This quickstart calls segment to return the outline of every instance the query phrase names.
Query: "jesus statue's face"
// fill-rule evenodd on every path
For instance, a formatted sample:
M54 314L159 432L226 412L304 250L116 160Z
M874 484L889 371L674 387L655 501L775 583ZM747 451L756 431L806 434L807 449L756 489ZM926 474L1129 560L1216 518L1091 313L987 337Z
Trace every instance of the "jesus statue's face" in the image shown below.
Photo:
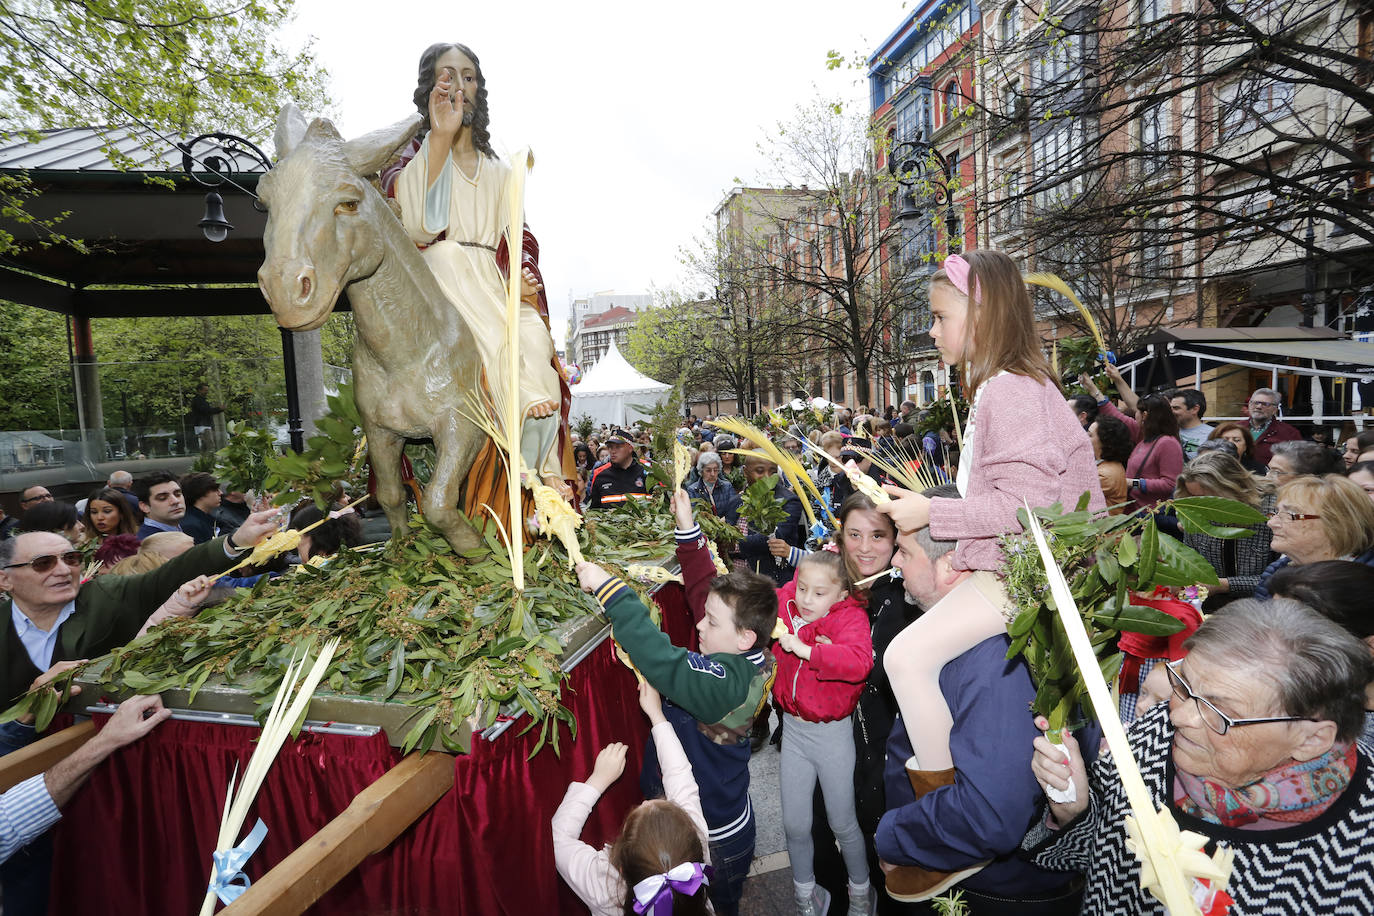
M456 48L451 48L436 60L434 73L436 85L448 92L451 99L462 93L463 126L470 126L474 116L478 88L476 67L468 57Z

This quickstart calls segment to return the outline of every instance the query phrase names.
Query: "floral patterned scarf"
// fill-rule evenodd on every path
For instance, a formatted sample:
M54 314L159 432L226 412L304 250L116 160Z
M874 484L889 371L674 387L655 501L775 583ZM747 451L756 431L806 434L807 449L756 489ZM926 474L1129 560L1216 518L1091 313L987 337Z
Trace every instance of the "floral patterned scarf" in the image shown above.
M1244 787L1232 788L1216 781L1177 771L1175 782L1175 800L1181 811L1206 821L1232 828L1273 829L1290 824L1310 821L1329 808L1351 781L1357 762L1357 751L1354 743L1336 745L1324 755L1309 761L1279 767Z

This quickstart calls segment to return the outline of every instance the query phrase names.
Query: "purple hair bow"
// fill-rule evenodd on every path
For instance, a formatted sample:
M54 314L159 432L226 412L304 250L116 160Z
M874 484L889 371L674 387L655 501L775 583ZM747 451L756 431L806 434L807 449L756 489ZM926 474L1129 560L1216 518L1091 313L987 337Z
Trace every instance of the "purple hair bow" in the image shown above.
M632 890L635 898L634 911L638 914L644 914L652 908L651 916L671 916L673 905L673 893L677 892L689 896L694 895L703 884L709 884L712 868L701 863L683 862L663 873L651 876L637 883Z

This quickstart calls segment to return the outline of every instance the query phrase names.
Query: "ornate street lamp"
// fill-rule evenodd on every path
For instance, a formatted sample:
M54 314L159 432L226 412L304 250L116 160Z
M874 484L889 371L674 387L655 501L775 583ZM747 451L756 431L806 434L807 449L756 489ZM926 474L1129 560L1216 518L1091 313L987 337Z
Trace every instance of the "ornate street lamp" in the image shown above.
M955 207L949 173L950 163L935 147L921 138L898 143L888 155L888 171L903 189L902 208L898 216L904 227L910 228L922 214L922 208L918 207L915 198L918 187L921 193L933 196L936 204L945 208L947 243L950 252L955 253L961 245L959 215ZM942 179L932 176L933 169L938 169Z
M246 173L271 171L271 162L263 151L248 139L224 132L210 132L176 145L182 154L182 165L185 172L200 185L213 189L228 184L251 196L255 210L265 212L255 192L236 181L235 177ZM294 333L284 328L280 328L287 400L288 432L292 450L298 453L304 451L304 426L301 413ZM225 218L222 195L211 189L205 196L206 213L199 224L207 240L213 243L223 242L234 226ZM213 144L205 155L197 156L194 149L202 143Z
M227 183L252 196L255 208L262 210L256 194L236 182L233 176L254 171L266 172L272 167L270 161L260 148L247 139L223 132L211 132L176 145L181 152L183 169L197 183L208 188L217 188ZM218 243L225 240L234 227L225 217L222 196L212 189L205 197L205 215L199 223L207 240ZM198 157L193 150L201 143L212 144L213 151Z

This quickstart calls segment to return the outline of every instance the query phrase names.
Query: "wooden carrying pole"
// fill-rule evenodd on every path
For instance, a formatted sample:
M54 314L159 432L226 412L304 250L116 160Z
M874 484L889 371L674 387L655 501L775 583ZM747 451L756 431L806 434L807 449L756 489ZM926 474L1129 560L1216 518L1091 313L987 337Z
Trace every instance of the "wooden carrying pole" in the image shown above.
M36 742L0 758L0 792L7 791L30 777L44 772L85 744L97 731L95 723L88 720L47 736Z
M305 911L369 855L383 850L454 786L454 758L446 753L411 754L356 796L347 809L246 890L237 900L219 912L224 916L295 916Z

